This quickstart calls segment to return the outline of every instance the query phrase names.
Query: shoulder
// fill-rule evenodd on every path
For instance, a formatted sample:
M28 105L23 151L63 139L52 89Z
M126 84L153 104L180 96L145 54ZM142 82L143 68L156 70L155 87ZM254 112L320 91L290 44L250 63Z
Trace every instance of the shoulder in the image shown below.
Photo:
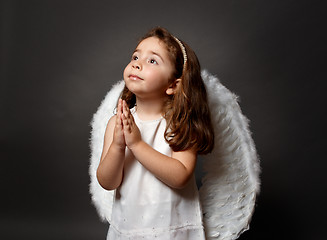
M112 116L109 120L107 124L106 130L106 134L109 132L113 132L113 128L114 129L117 117L117 115L113 115L115 116Z
M110 125L114 124L117 118L117 115L113 115L115 116L112 116L109 120L107 125Z

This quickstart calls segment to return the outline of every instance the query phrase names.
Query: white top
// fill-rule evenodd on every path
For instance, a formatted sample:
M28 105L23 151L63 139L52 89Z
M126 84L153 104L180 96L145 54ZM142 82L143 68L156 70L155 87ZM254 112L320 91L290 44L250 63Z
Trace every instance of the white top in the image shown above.
M202 213L199 201L198 192L194 176L190 180L186 187L182 189L172 189L159 180L136 160L129 149L126 148L126 155L124 171L124 177L121 185L115 192L111 221L107 239L113 240L118 239L131 239L135 240L140 239L155 239L201 240L205 239L202 221ZM170 157L173 152L164 138L164 134L166 126L166 120L162 118L150 121L143 121L139 119L136 113L132 111L136 123L139 128L144 141L158 151Z

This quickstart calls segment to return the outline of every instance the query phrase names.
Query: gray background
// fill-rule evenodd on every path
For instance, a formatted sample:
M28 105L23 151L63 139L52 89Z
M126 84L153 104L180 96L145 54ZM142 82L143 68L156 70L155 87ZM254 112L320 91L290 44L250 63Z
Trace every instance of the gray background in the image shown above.
M249 0L187 1L75 1L24 0L18 1L1 1L1 47L0 124L1 192L0 239L105 239L107 225L100 222L88 193L89 136L90 129L89 122L105 94L115 82L122 78L122 72L129 59L138 39L149 29L158 25L166 27L174 34L189 44L196 52L203 68L218 76L224 85L240 96L242 110L251 121L251 129L261 159L262 173L262 190L252 222L250 231L243 234L240 239L323 239L326 225L326 206L325 202L326 178L325 135L326 93L322 83L326 81L326 5L323 1L253 1Z

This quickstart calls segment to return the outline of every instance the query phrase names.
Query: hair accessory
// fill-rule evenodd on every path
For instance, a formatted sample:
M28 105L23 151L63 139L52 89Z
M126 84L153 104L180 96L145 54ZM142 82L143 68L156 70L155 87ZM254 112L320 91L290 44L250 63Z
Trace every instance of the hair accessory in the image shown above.
M184 46L180 40L174 36L173 37L179 45L182 51L183 55L184 62L183 65L183 69L185 68L187 60L187 56L186 51Z

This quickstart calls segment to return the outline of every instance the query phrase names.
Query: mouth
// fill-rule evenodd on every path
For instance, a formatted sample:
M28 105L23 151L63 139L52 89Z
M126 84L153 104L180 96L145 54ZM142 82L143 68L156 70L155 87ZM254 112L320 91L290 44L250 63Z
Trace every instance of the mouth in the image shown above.
M144 79L136 75L132 75L132 74L128 76L131 80L144 80Z

